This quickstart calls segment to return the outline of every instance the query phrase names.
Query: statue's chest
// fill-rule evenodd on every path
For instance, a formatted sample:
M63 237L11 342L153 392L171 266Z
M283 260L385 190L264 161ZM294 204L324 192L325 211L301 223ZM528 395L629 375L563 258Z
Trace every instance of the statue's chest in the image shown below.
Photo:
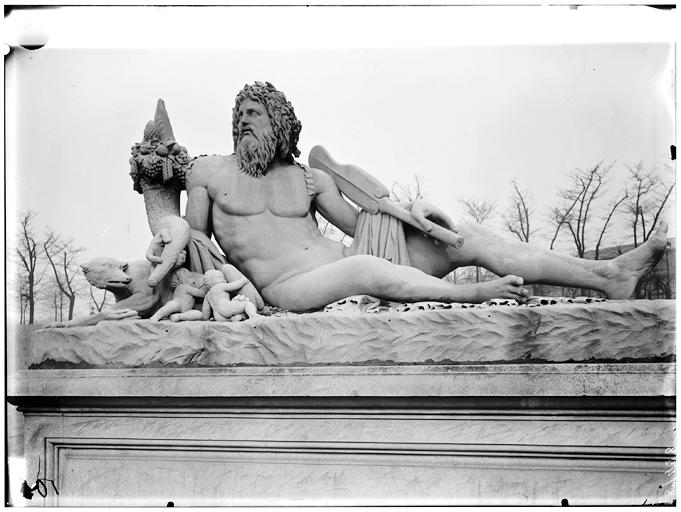
M278 216L291 217L301 217L307 215L310 209L311 197L308 193L302 169L301 172L284 172L257 178L253 178L240 173L229 176L215 177L209 186L209 193L215 206L225 213L232 215L240 215L244 216L257 215L268 211Z

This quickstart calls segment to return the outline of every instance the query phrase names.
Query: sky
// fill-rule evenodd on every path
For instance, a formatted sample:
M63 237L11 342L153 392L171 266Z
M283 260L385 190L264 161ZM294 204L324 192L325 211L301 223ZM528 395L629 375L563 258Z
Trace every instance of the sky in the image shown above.
M428 199L458 221L465 217L459 199L477 197L495 201L499 215L508 207L512 178L531 195L538 225L557 202L557 191L568 184L568 172L614 161L611 189L616 192L629 166L642 161L649 167L670 167L669 146L674 143L675 54L663 12L645 8L613 9L605 14L612 33L609 37L595 10L423 8L268 8L183 9L179 8L71 8L38 13L18 21L50 38L47 46L33 51L14 46L5 63L6 109L6 188L8 240L12 238L13 218L26 209L38 210L37 230L49 227L87 248L82 260L106 254L124 260L142 259L150 237L142 197L132 190L128 161L131 144L141 140L144 126L153 117L157 98L164 98L177 140L193 155L232 153L231 114L234 98L245 82L270 81L287 95L303 125L299 146L303 163L313 145L323 144L338 161L358 165L387 185L410 182L416 173L423 178ZM503 230L498 216L492 227ZM672 209L667 216L674 229Z

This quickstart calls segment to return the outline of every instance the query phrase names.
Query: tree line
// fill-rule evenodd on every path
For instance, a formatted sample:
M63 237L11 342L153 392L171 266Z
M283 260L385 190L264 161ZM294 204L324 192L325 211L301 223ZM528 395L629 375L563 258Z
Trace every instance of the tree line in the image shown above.
M100 311L107 302L107 291L95 289L85 281L79 268L79 256L86 249L78 244L71 238L65 238L48 228L45 233L38 233L35 226L38 213L32 210L20 214L18 238L13 256L16 264L15 286L19 312L19 324L33 324L37 318L38 308L42 311L50 311L54 321L71 320L74 315L77 299L89 289L91 312Z
M642 163L632 166L626 165L627 174L623 184L615 189L608 187L614 163L606 164L600 162L587 169L575 169L569 176L569 185L557 192L555 205L541 218L534 209L532 196L514 180L510 183L512 189L507 206L501 213L502 224L506 231L523 242L548 242L548 249L554 250L558 241L566 242L570 245L569 253L580 258L597 259L610 259L638 246L647 240L659 225L663 213L668 206L675 186L673 171L669 166L648 168ZM661 290L664 297L671 298L673 282L669 269L669 254L664 256L667 269L662 278L653 272L641 280L635 292L636 298L653 297L653 287ZM484 224L494 217L497 206L484 199L472 198L461 200L468 217L477 223ZM470 270L461 269L450 279L462 282L468 280L476 281L497 277L487 271L472 278ZM606 243L616 220L622 224L628 234L614 242ZM561 288L562 295L594 295L592 290ZM536 295L549 294L554 287L534 285Z

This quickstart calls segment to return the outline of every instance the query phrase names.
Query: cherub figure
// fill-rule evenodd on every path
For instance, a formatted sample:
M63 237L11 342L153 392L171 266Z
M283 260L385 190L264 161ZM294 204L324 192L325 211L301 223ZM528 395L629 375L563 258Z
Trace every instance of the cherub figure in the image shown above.
M173 297L154 314L149 319L153 321L158 321L169 316L171 321L175 322L193 320L201 320L203 317L202 312L193 309L197 298L203 298L207 292L203 289L204 281L204 277L200 274L194 273L185 268L178 268L173 274L170 280L170 287L174 288Z
M249 283L248 278L242 277L232 282L227 282L225 275L222 270L209 270L204 274L205 286L209 288L204 298L202 311L204 320L209 320L212 312L215 321L227 321L243 314L250 318L258 317L256 305L249 298L244 295L237 295L232 299L229 292L240 290Z

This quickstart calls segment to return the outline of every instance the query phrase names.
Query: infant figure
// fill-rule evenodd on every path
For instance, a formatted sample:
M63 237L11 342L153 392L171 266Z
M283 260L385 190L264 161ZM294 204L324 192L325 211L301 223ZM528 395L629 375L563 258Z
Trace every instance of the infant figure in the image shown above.
M208 320L212 314L216 321L225 321L238 319L242 319L243 313L250 319L258 316L256 305L244 295L238 295L231 299L229 292L238 291L249 283L248 279L243 277L231 282L227 282L225 275L222 270L209 270L204 275L205 285L208 289L204 299L202 312L204 320Z
M174 288L173 298L160 308L149 320L158 321L169 316L171 321L175 322L191 320L203 320L202 312L193 309L197 298L202 298L205 296L204 283L204 277L200 274L192 272L185 268L180 268L175 270L171 278L170 283L171 288Z

